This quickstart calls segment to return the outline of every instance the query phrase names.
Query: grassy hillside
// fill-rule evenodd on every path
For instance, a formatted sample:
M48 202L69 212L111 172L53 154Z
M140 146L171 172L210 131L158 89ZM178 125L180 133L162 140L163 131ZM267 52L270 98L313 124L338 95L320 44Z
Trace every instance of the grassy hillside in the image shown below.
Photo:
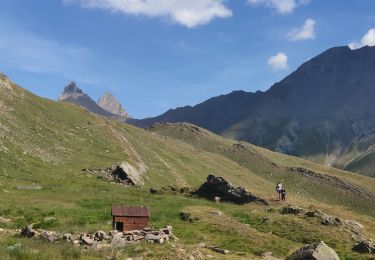
M236 162L243 167L262 178L273 183L283 180L288 188L291 199L317 200L329 204L348 206L359 211L372 215L374 215L375 211L373 206L375 202L373 194L375 191L375 181L371 178L312 163L298 158L276 153L266 149L255 146L245 142L238 142L221 137L201 128L189 124L181 123L176 124L157 124L152 126L148 130L183 141L208 152L218 154ZM337 177L347 182L359 187L365 187L364 192L369 192L371 198L359 194L354 190L348 190L338 185L334 182L321 181L321 176L330 176ZM307 169L312 171L318 176L306 177L291 167L297 168L298 167Z
M0 217L12 220L8 222L0 221L0 228L15 229L35 222L44 228L63 232L92 231L100 229L107 230L111 228L110 208L112 204L146 205L151 207L152 214L151 225L157 227L171 224L180 240L163 246L142 244L117 251L92 252L80 250L64 244L53 245L40 241L20 238L0 233L0 259L69 259L73 258L102 259L108 255L120 257L142 255L148 259L158 258L175 259L177 249L181 248L184 252L181 257L187 257L198 250L205 255L221 256L205 249L196 248L199 242L220 246L230 250L229 259L249 259L271 250L274 255L283 257L304 243L324 240L338 251L341 256L356 258L364 257L350 251L353 242L348 243L348 233L333 227L322 227L317 229L313 220L280 215L277 210L282 204L273 200L275 181L283 179L287 185L289 202L306 207L314 207L347 219L354 219L362 223L370 236L375 233L373 225L375 203L372 195L375 191L375 180L317 165L298 159L275 153L244 143L238 143L222 138L190 125L168 125L153 129L155 133L96 116L79 107L67 103L51 101L37 97L12 83L4 76L0 77ZM220 175L236 185L244 186L254 193L271 201L271 206L249 205L240 206L227 203L216 204L206 200L170 194L150 195L148 188L176 184L182 186L197 186L205 180L208 174ZM104 168L125 161L140 171L144 171L145 186L138 188L111 183L98 176L85 173L80 169L94 167ZM339 177L352 184L362 192L348 191L299 175L287 167L305 167L317 172ZM183 222L179 217L180 210L187 210L199 215L199 221L195 223ZM13 251L8 248L18 243L22 245ZM339 237L331 231L338 232L343 235Z

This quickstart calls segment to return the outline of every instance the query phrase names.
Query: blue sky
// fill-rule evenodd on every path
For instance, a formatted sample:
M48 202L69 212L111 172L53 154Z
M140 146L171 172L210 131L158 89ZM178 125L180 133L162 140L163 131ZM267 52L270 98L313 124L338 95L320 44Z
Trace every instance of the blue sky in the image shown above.
M161 114L170 108L196 104L214 96L241 89L248 91L265 90L294 70L305 61L331 47L351 44L352 48L375 44L375 1L371 0L225 0L92 0L0 0L0 70L17 83L40 96L56 99L69 81L74 80L86 92L96 100L105 90L113 93L133 117L140 118Z

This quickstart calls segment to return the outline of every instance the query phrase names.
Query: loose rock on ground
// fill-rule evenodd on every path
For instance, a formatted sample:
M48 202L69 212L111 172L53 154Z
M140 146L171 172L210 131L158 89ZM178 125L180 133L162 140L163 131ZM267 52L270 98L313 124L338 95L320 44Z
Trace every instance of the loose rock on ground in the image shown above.
M320 243L310 244L305 245L299 249L289 256L290 259L297 260L304 260L308 259L313 260L340 260L336 252L322 241Z
M135 244L144 241L150 243L157 243L161 244L171 239L177 239L173 234L173 228L169 226L159 229L146 228L142 230L137 230L122 232L115 230L113 230L107 233L103 231L99 231L92 233L71 234L69 233L61 234L51 231L39 229L35 229L31 226L28 226L21 229L20 234L22 236L32 238L38 238L47 240L51 242L63 241L88 249L90 248L95 249L107 248L108 247L115 248L124 247L130 244Z

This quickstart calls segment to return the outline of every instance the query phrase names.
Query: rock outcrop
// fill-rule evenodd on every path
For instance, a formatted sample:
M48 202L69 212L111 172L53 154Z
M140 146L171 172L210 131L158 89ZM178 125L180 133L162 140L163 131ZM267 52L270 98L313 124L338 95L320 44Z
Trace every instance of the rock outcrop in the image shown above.
M98 105L104 109L105 110L113 114L123 117L128 118L129 116L129 114L124 110L122 106L113 95L107 92L98 100Z
M307 260L305 259L314 260L340 260L336 252L322 241L320 243L310 244L305 245L301 248L296 251L288 257L288 259L299 260Z
M59 96L58 100L63 101L67 101L75 99L77 99L77 100L85 95L81 89L77 86L75 82L71 81L68 85L64 87L63 93Z
M171 186L171 185L163 187L159 189L151 188L149 193L156 194L163 194L167 193L178 194L182 194L186 196L201 197L211 200L215 201L218 203L221 201L234 202L232 203L243 204L253 202L262 203L260 204L269 205L267 201L253 194L248 191L243 187L237 187L233 185L221 177L217 177L213 175L209 175L206 182L204 182L201 186L193 188L194 187L183 187L175 185Z
M142 177L142 173L128 163L124 162L114 167L112 174L117 181L122 182L127 182L131 184L131 185L135 185L139 186L144 185L144 181Z
M221 177L217 177L213 175L209 175L206 182L201 185L194 193L195 195L213 200L217 197L220 197L221 201L227 201L242 204L253 202L257 202L268 205L269 203L265 200L256 196L248 191L242 187L237 187L233 185Z
M291 205L287 206L286 206L281 209L280 213L283 214L293 214L297 215L304 212L305 210L299 207L293 206L289 206Z
M97 168L82 169L82 171L90 175L94 174L99 175L103 178L107 179L109 181L123 184L127 186L129 185L131 186L135 185L136 186L140 186L144 185L144 181L142 176L143 172L138 170L128 163L123 161L122 163L114 165L111 167L105 169Z
M12 83L7 76L1 73L0 74L0 91L1 89L12 90Z
M69 83L64 89L63 95L78 94L83 94L83 92L76 84L76 83L72 81L72 82Z

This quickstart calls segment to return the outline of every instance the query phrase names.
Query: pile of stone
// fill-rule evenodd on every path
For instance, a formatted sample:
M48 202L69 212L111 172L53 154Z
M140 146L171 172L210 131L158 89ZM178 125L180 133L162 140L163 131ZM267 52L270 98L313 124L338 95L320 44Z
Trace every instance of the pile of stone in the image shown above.
M217 201L217 198L220 198L220 201L225 201L237 203L242 204L253 202L257 202L262 204L269 205L267 201L253 194L248 191L243 187L238 187L233 185L223 178L221 177L217 177L213 175L209 175L206 182L201 185L193 194L195 195Z
M41 238L47 240L51 242L58 241L60 240L60 235L55 232L41 229L34 229L31 225L21 229L20 234L22 236L30 238Z
M213 175L209 175L206 182L205 182L200 186L195 188L189 187L183 187L175 185L163 187L159 189L151 188L150 191L151 194L167 194L165 193L182 194L188 196L201 197L218 202L222 201L231 202L239 204L243 204L253 202L269 205L269 204L266 200L255 195L248 191L243 187L233 185L222 177L217 177Z
M297 215L304 212L305 210L299 207L293 206L288 205L288 206L283 207L280 212L282 214L292 214Z
M338 217L327 214L319 210L314 210L312 211L305 211L305 216L310 217L316 217L321 219L321 224L331 226L340 226L345 225L345 222L339 218Z
M280 213L282 214L286 214L303 215L307 217L315 217L320 219L321 220L321 224L331 226L343 226L347 227L351 230L354 229L358 230L358 228L362 228L364 227L360 224L354 221L345 221L335 216L330 215L323 212L319 210L307 210L303 208L295 206L288 205L281 208Z
M124 247L130 244L135 244L144 241L150 243L155 243L162 244L171 239L177 239L173 234L173 230L171 226L167 226L163 228L159 229L146 228L142 230L137 230L121 232L114 230L110 231L107 233L103 231L98 231L95 233L89 233L73 234L69 233L61 234L51 231L39 229L35 229L31 226L28 226L21 229L20 234L22 236L32 238L37 238L44 239L51 242L64 241L83 248L88 249L114 248Z

